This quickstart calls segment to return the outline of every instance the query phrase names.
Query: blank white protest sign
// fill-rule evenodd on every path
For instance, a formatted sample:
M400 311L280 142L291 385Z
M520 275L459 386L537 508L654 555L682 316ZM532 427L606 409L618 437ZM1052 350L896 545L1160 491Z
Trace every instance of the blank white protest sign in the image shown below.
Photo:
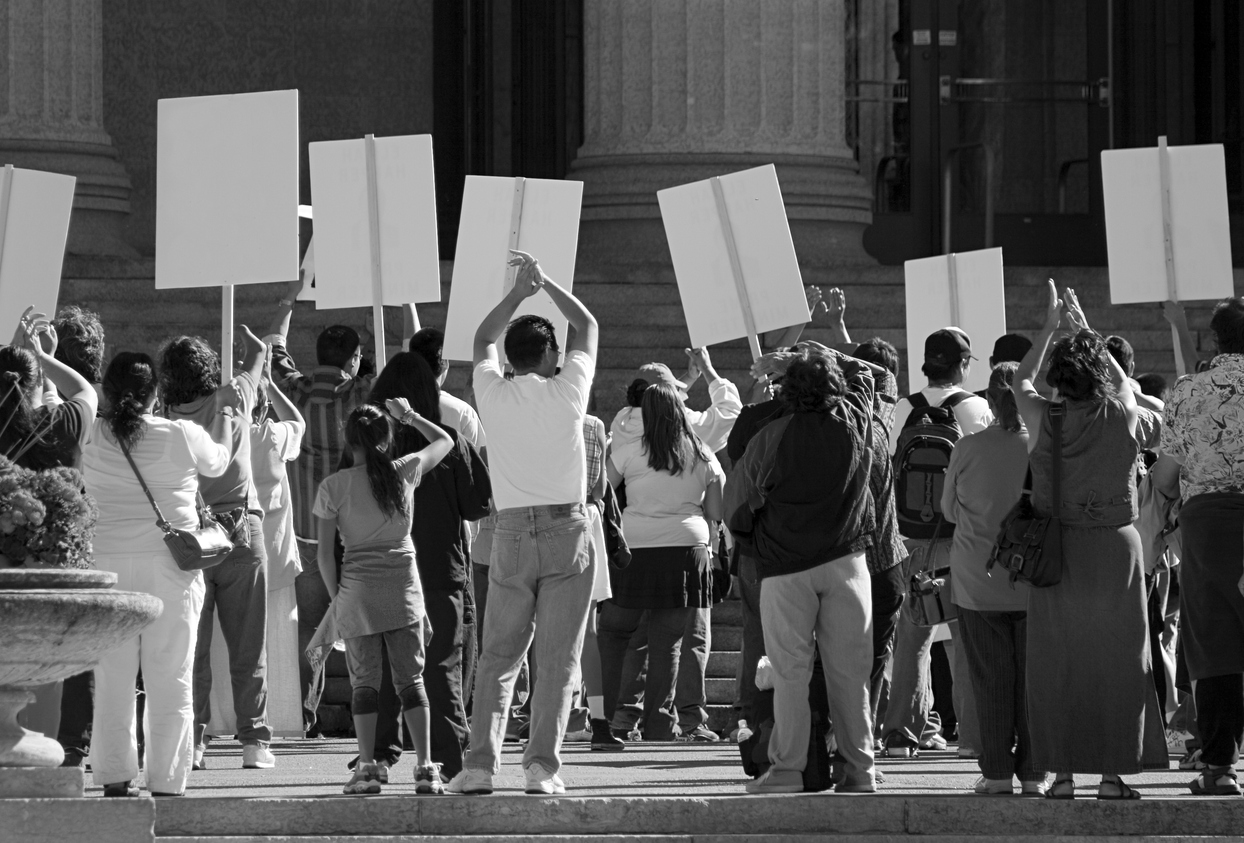
M973 392L986 389L989 379L988 350L996 339L1006 333L1002 248L981 250L905 261L905 278L909 389L914 392L923 386L925 380L921 372L924 344L927 337L936 331L948 327L958 327L970 336L975 358L963 388Z
M722 220L711 179L658 191L658 199L692 345L702 347L747 337L749 332L732 265L727 238L732 235L755 334L808 322L810 314L775 169L769 165L718 177L728 219Z
M508 265L510 245L535 257L544 273L564 289L572 291L582 196L582 182L574 181L476 176L466 177L445 332L444 357L454 360L473 360L474 335L486 315L499 303L513 281ZM555 326L564 350L567 322L546 292L540 292L524 301L515 315L534 314L548 318Z
M292 90L217 96L165 99L158 101L156 233L156 287L161 289L291 281L299 276L299 179L298 92Z
M52 318L56 311L65 247L72 209L76 179L69 175L6 167L0 185L0 336L5 341L15 333L20 316L29 305Z
M375 138L382 300L385 305L440 301L440 285L432 142L430 135ZM315 297L317 309L355 307L371 305L371 248L365 139L357 139L310 143L309 155L315 231Z
M1166 270L1159 147L1103 151L1101 160L1107 235L1111 304L1162 302L1172 298ZM1169 159L1171 232L1174 263L1175 301L1218 299L1234 295L1223 145L1167 146Z

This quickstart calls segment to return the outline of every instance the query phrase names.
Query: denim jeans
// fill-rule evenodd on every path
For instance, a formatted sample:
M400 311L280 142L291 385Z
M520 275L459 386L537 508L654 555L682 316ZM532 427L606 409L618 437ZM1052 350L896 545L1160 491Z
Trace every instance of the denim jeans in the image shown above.
M474 585L475 572L472 572L471 579L463 590L461 687L461 695L465 713L470 716L476 664L478 656L479 645Z
M676 678L680 676L681 652L686 629L694 622L695 608L684 608L648 610L619 607L610 600L602 603L598 626L598 642L601 655L604 703L606 718L611 718L617 705L624 664L630 639L642 621L647 624L648 662L643 696L644 704L641 726L646 740L669 741L675 738L673 708Z
M478 661L470 749L463 766L498 773L513 686L527 649L533 645L540 667L540 681L535 685L530 734L523 758L524 769L536 761L555 773L560 767L559 750L568 720L572 696L579 679L579 663L594 583L594 564L585 503L504 509L497 516L489 574L488 605L481 656Z
M628 732L636 728L643 718L644 708L644 689L646 685L648 647L647 636L647 622L645 618L630 639L622 663L617 700L610 723L613 729Z
M771 770L803 772L807 761L811 723L809 693L815 650L820 651L838 748L846 762L848 782L874 783L873 733L869 701L869 681L872 662L871 582L863 552L832 560L805 571L764 578L760 594L765 643L774 673L774 725L769 744Z
M206 590L200 617L194 656L193 687L196 744L204 747L206 727L211 718L210 696L213 679L210 660L214 613L219 612L222 632L229 652L230 676L237 722L235 737L244 744L267 744L271 739L271 730L267 723L267 680L266 657L267 601L266 554L262 529L262 517L252 512L249 517L251 547L234 549L222 563L203 572Z
M680 667L677 674L673 703L678 719L678 725L681 732L686 734L708 723L707 700L705 679L709 654L711 650L711 608L696 608L688 615L681 641ZM650 646L650 660L652 651Z
M910 610L900 612L897 625L891 673L890 691L885 717L879 733L884 741L891 733L907 731L917 741L923 741L939 730L929 717L932 710L931 649L936 631L935 627L922 627L912 623ZM918 557L910 557L904 564L904 582L909 582L913 565L920 564ZM934 553L935 565L939 553L944 557L949 551L950 540L938 541ZM907 544L910 550L924 542L908 539Z
M464 591L437 590L424 592L425 610L433 631L427 650L423 677L430 708L431 758L442 765L442 772L450 776L456 775L462 768L462 760L469 738L463 699L462 671L464 658L463 617Z
M906 592L906 584L904 580L904 566L900 563L887 570L871 575L873 618L873 665L870 680L870 707L874 724L878 722L878 712L885 685L885 669L894 651L897 627Z
M766 654L760 604L761 582L757 575L757 559L740 553L738 559L738 579L740 587L740 600L742 611L742 634L740 675L737 706L740 718L747 720L754 730L758 725L752 709L758 690L755 683L756 669L760 658Z
M317 713L305 707L312 680L312 672L306 657L306 651L319 625L326 614L331 600L318 567L318 545L298 538L297 545L303 570L295 578L295 589L298 617L300 700L302 701L304 730L310 731L315 726Z

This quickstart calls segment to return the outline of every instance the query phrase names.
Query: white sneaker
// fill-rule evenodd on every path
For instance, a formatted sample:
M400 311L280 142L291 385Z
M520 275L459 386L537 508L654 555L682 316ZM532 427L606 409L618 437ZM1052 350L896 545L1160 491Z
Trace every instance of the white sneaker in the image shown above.
M1044 797L1047 793L1049 784L1048 778L1038 781L1021 781L1021 794L1025 796L1035 796Z
M376 772L378 779L381 784L389 784L389 773L391 765L388 761L376 761Z
M593 733L589 730L581 730L583 731L567 732L563 739L563 743L586 743L592 740Z
M243 759L242 768L247 769L270 769L275 767L275 757L267 747L256 744L248 744L243 746Z
M351 778L343 788L343 794L348 795L378 795L381 791L381 785L378 775L378 770L375 764L360 764L356 765Z
M445 792L463 794L491 794L493 791L492 774L485 771L472 768L464 768L444 787Z
M783 793L795 793L802 792L804 788L802 773L798 771L783 770L777 771L770 769L761 776L746 783L745 791L750 794Z
M193 750L192 763L192 770L202 770L206 769L204 757L205 753L205 748L200 746L195 746Z
M525 769L525 793L536 795L560 795L566 792L564 784L557 774L550 771L538 762L534 762Z
M1013 779L1005 779L999 780L991 779L980 776L974 786L974 793L984 795L1013 795Z

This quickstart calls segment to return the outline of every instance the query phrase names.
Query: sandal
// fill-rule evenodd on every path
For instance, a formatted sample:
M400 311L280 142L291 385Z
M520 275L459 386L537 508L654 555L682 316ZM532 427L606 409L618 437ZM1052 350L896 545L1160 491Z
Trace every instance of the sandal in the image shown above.
M1070 800L1075 798L1075 785L1073 779L1057 779L1047 790L1044 798L1054 800Z
M1141 799L1141 794L1119 779L1115 781L1102 781L1096 799L1106 801L1115 801L1119 800L1128 801ZM1118 795L1104 795L1102 789L1111 786L1118 789Z
M1195 795L1226 796L1237 796L1242 794L1235 771L1230 768L1208 768L1189 784L1191 792Z

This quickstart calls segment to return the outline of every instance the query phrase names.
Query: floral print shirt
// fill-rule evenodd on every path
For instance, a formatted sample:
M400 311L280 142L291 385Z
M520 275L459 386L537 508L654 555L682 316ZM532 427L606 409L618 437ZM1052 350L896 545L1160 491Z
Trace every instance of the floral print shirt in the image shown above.
M1244 354L1221 354L1212 359L1210 370L1180 378L1172 390L1170 401L1166 405L1160 449L1182 463L1181 492L1185 501L1196 495L1220 492L1244 493Z

